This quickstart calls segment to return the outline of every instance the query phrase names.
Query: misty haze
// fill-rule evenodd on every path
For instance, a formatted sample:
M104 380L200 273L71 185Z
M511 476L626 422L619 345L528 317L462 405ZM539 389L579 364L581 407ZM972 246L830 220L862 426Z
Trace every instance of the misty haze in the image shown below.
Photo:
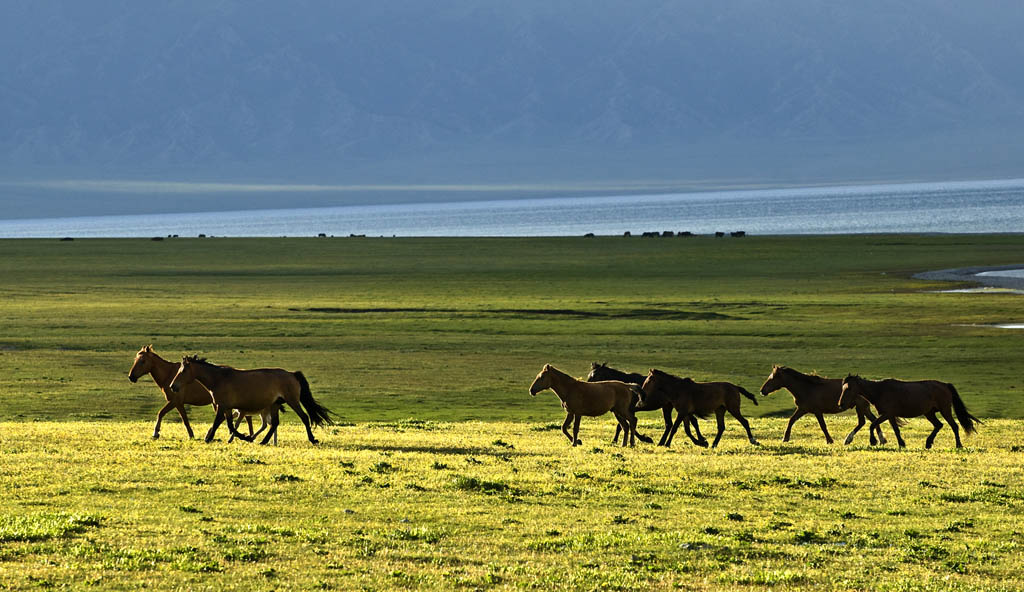
M408 202L668 193L680 191L822 184L1017 178L1024 139L1024 5L1014 2L929 1L832 3L786 1L710 2L476 2L154 2L150 1L50 2L11 0L0 5L0 204L5 218L265 208Z

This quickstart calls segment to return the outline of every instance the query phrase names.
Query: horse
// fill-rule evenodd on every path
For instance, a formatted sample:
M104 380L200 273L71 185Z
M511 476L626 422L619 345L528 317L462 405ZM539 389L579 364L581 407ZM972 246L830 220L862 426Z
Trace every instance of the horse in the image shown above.
M970 414L953 384L934 380L912 381L903 381L891 378L878 381L868 380L855 375L848 375L842 382L839 405L848 404L851 399L862 398L874 405L880 416L871 423L870 430L888 419L901 449L906 446L899 429L900 418L910 418L924 415L933 425L933 430L927 438L925 448L930 449L943 424L936 418L936 412L940 413L953 430L957 449L962 447L958 426L953 417L952 409L968 434L976 432L975 423L982 423L979 419Z
M562 431L574 447L583 443L578 438L581 416L599 416L611 411L615 416L620 426L629 436L629 446L635 446L636 418L629 405L634 394L638 394L639 387L619 381L589 382L578 380L546 363L531 385L529 391L532 397L546 389L551 389L560 400L567 414L562 426ZM573 423L573 433L569 435L568 426ZM626 438L624 434L622 446L626 446Z
M280 412L284 411L281 404L276 404L257 413L261 419L261 426L254 434L250 428L249 437L253 439L270 426L279 423L277 417ZM251 417L257 414L248 414L236 409L233 412L233 419L235 419L235 431L244 419L251 425ZM273 444L277 446L277 433L273 433ZM234 433L229 437L228 442L232 442L234 438Z
M846 406L838 404L842 388L842 379L833 379L804 374L792 368L775 365L760 390L761 395L766 396L782 388L789 390L793 397L796 409L790 418L782 442L789 442L792 428L797 420L807 413L814 414L828 444L832 444L833 440L827 429L823 415L839 413L852 407L856 408L858 423L845 439L844 444L849 445L858 431L865 425L865 417L872 422L876 419L870 410L870 405L863 398L848 402ZM879 442L885 445L886 441L880 426L877 431ZM875 431L869 433L871 445L876 445Z
M154 381L160 389L167 402L159 411L153 433L153 439L159 438L162 419L170 409L175 408L179 414L190 439L194 436L184 405L200 406L211 405L213 401L208 390L198 383L190 385L179 392L174 392L169 388L172 379L179 369L180 363L166 361L154 352L150 344L140 349L128 374L128 379L133 383L146 374L151 374ZM249 433L253 433L252 421L248 419Z
M724 431L724 414L727 409L744 427L751 445L759 445L752 433L748 422L740 413L740 395L745 396L757 404L757 398L743 388L729 382L712 382L706 383L696 382L689 378L682 378L651 368L641 388L643 393L641 400L642 405L650 397L660 395L670 400L678 413L676 424L693 415L705 417L714 411L717 421L717 434L711 446L716 448ZM694 443L700 444L690 433L688 421L683 427L686 433Z
M260 412L282 402L287 404L298 416L304 424L310 444L318 443L312 432L311 424L318 427L333 425L332 413L313 398L307 381L302 373L276 368L246 370L212 364L196 355L183 357L180 368L171 382L170 390L177 392L193 382L198 382L209 390L217 411L214 422L206 436L205 442L211 442L218 427L226 418L229 430L234 436L247 441L254 440L238 433L231 421L232 410L237 409L247 414ZM260 443L266 445L277 430L277 414L271 414L271 429Z
M673 408L671 402L658 395L649 398L647 405L640 405L639 396L634 396L631 401L631 408L634 412L639 411L647 411L662 410L665 426L664 431L657 445L669 447L675 434L673 429L672 414ZM608 380L615 380L639 386L644 382L644 375L637 373L628 373L610 367L605 363L592 362L592 368L586 379L589 382ZM704 441L695 418L691 418L693 427L699 439ZM653 443L651 439L637 432L637 438L644 442ZM617 424L613 442L617 441L622 427Z

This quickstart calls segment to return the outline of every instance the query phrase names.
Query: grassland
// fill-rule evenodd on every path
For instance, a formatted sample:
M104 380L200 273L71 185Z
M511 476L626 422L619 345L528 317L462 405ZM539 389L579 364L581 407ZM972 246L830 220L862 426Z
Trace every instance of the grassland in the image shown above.
M850 236L844 237L469 239L325 239L0 241L0 587L280 589L426 588L1014 590L1024 588L1018 566L1022 563L1022 353L1020 334L990 325L1021 320L1020 295L935 293L952 286L913 280L911 274L933 268L1024 263L1023 236ZM952 450L949 430L940 433L935 451L922 451L927 422L910 421L907 451L867 449L824 445L812 418L799 423L792 444L778 444L792 400L783 392L743 407L764 447L751 449L731 422L720 451L697 450L680 439L673 450L611 447L611 421L585 420L582 449L570 450L552 425L563 417L552 395L530 398L525 389L544 362L581 375L595 359L630 371L656 367L695 379L729 379L754 392L775 362L834 376L938 378L955 383L973 414L988 420L963 452ZM135 351L149 342L169 359L190 351L239 367L276 366L304 370L315 396L342 418L315 449L305 443L294 416L286 415L279 448L185 441L183 428L168 415L159 441L148 439L161 397L148 379L130 385L125 377ZM198 434L210 424L209 407L191 413ZM853 419L830 419L832 435L844 436ZM642 430L657 436L658 419L647 415Z

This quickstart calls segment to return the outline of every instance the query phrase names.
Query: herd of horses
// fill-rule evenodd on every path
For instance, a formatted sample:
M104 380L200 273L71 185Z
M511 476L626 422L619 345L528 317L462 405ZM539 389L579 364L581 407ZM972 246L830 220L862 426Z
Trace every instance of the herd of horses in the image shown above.
M244 370L210 363L196 355L183 357L180 363L164 360L148 345L139 350L127 377L133 383L146 374L150 374L168 402L158 412L153 438L159 438L162 417L173 408L177 409L190 438L194 437L185 406L213 405L217 414L205 438L206 443L211 442L219 426L226 420L232 439L236 437L250 442L265 429L270 429L260 444L267 444L272 438L276 445L280 413L284 404L292 409L304 424L309 442L318 443L311 428L334 424L333 414L313 398L307 380L302 373L277 368ZM251 417L258 414L263 420L259 431L253 433ZM244 417L248 422L249 436L239 433L236 429Z
M718 432L710 446L716 448L724 432L726 411L742 425L751 445L759 445L740 409L741 396L757 404L756 395L730 382L699 382L651 368L647 375L623 372L595 362L585 381L573 377L548 364L544 366L529 388L531 396L549 388L558 396L567 414L561 428L573 447L582 443L578 436L581 418L612 413L618 423L612 440L633 447L636 439L653 444L653 440L637 432L636 412L662 410L665 428L657 445L669 447L680 425L692 443L706 448L709 444L700 431L698 419L715 414ZM127 376L132 383L149 373L167 401L158 413L152 438L159 438L162 419L172 408L177 410L190 439L194 437L185 406L213 405L216 416L204 440L211 443L219 426L226 421L231 437L251 442L265 429L269 430L260 443L276 442L280 415L286 405L302 420L309 442L317 444L311 428L334 424L333 413L314 399L304 374L276 368L246 370L213 364L197 356L184 356L180 363L164 360L147 344L137 354ZM901 448L906 446L899 430L904 418L924 416L934 425L925 445L930 449L942 425L937 417L939 413L952 428L957 448L962 447L957 419L969 435L980 421L969 413L954 385L938 381L868 380L852 374L840 380L805 374L784 366L775 366L760 390L762 397L785 387L793 396L796 406L782 440L789 441L793 424L808 412L816 417L827 442L833 443L823 416L855 408L859 422L844 440L848 445L868 420L870 444L886 443L880 424L888 421ZM252 415L262 418L260 430L253 432ZM244 418L248 423L248 436L237 430Z
M662 410L665 429L657 445L669 447L680 423L691 442L707 448L708 443L699 430L697 419L716 415L717 433L711 447L717 447L724 430L726 410L743 426L750 444L759 445L740 409L741 396L757 403L757 397L741 387L728 382L699 382L651 368L647 375L623 372L595 362L585 381L575 378L548 364L544 366L528 390L533 396L550 388L560 400L567 414L561 429L573 447L581 444L578 434L582 416L601 416L611 411L617 421L614 442L622 435L622 446L633 446L636 438L651 444L653 440L636 432L636 412ZM937 416L941 414L953 431L957 448L963 448L954 413L967 434L976 432L975 423L982 423L968 411L955 387L951 384L935 380L909 381L890 379L875 381L851 374L842 379L805 374L791 368L775 365L760 390L762 397L785 387L793 396L797 409L790 418L782 439L788 443L794 423L808 413L815 415L827 442L833 443L823 416L855 408L859 422L844 440L849 445L858 431L870 420L869 437L871 445L887 443L880 425L888 421L900 447L906 447L899 428L905 418L925 416L934 427L926 441L925 447L930 449L942 425Z

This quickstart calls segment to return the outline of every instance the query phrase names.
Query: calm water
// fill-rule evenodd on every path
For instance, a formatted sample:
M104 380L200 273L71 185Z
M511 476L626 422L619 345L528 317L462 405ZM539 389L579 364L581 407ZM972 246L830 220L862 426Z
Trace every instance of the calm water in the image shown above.
M945 232L983 233L1024 231L1024 178L1015 180L734 191L610 197L589 197L244 211L211 213L0 220L0 237L140 237L177 235L254 236L300 236L365 234L371 236L566 236L586 234L619 235L625 232L664 231L704 233L743 230L750 234L797 234L906 232L922 233Z

